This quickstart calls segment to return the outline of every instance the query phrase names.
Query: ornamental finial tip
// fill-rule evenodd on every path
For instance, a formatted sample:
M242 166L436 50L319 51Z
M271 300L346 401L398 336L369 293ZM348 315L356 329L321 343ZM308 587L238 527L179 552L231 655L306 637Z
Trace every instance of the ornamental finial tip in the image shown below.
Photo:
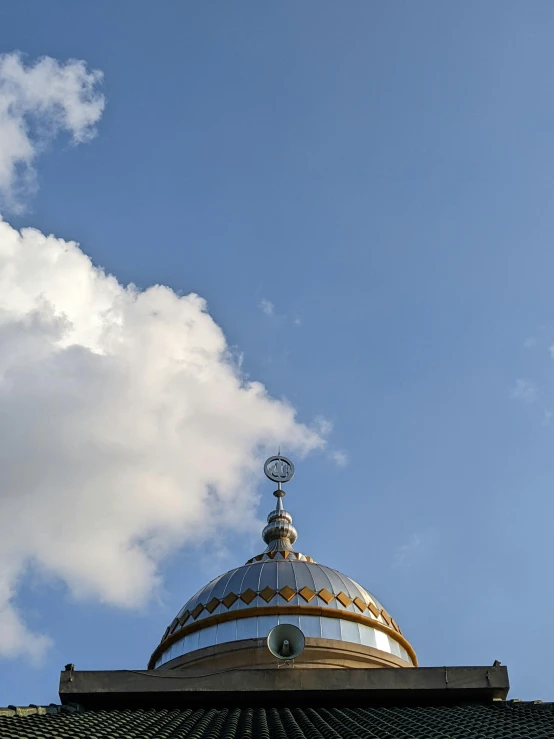
M279 446L278 455L268 458L264 465L264 474L271 480L278 483L278 491L274 492L277 497L282 497L284 494L281 489L281 485L291 480L294 475L294 465L289 459L281 455ZM277 493L281 493L281 495L277 495Z
M263 553L248 561L248 564L272 560L279 552L285 560L291 555L297 560L313 562L314 560L297 551L293 547L298 535L293 523L292 515L284 509L282 499L286 493L282 490L282 484L290 481L294 475L294 464L287 458L282 455L279 447L278 454L267 459L264 464L264 473L269 479L278 484L278 489L273 493L277 500L275 509L270 512L267 518L267 523L262 532L262 537L267 546Z
M284 510L282 500L285 494L281 485L290 481L294 475L294 465L289 459L281 455L281 451L279 446L278 454L267 459L264 465L264 473L271 480L277 483L278 487L273 493L277 500L275 510L268 515L268 524L262 532L262 537L268 546L264 553L275 551L293 551L292 546L297 537L297 533L292 523L292 516Z

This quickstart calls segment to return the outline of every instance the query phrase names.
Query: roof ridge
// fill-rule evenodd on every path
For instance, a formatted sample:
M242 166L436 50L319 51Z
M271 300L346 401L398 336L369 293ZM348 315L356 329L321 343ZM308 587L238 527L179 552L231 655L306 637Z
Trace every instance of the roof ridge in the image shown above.
M25 717L35 715L40 715L79 712L83 710L77 705L73 704L64 705L51 703L47 706L41 706L33 704L22 706L10 705L6 707L0 707L0 717Z

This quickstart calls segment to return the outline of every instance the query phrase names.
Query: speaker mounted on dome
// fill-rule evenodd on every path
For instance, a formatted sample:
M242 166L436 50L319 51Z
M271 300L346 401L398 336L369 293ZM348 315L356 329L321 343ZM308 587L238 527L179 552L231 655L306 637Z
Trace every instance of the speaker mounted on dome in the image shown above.
M267 645L269 650L283 665L294 661L303 651L305 647L305 637L302 631L297 627L291 624L280 624L271 629L267 638Z

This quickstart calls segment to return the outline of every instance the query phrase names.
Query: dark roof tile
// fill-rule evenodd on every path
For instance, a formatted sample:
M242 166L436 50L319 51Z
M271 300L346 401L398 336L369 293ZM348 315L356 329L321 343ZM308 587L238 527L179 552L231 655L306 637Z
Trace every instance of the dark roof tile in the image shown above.
M61 737L75 739L96 738L125 739L163 739L357 739L362 737L366 739L427 739L443 737L454 739L473 739L477 737L496 739L528 739L532 737L554 737L554 703L499 702L485 705L343 708L195 709L191 708L155 710L151 709L82 711L72 707L61 706L10 708L0 709L0 739L52 739Z

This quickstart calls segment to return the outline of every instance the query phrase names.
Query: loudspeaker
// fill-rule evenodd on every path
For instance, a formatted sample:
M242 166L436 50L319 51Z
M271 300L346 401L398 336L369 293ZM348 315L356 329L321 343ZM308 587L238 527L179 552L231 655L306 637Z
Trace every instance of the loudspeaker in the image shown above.
M301 654L305 646L305 638L303 633L298 627L288 624L281 624L273 628L269 633L267 639L267 645L270 652L279 659L284 660L293 660Z

